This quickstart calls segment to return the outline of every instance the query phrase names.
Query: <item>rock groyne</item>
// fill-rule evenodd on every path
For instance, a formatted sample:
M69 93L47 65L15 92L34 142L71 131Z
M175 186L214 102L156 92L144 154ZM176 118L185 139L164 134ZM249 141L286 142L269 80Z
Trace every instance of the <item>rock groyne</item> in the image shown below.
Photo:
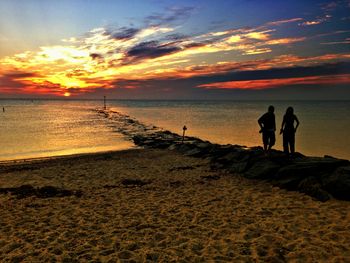
M137 146L152 148L165 149L176 151L182 154L199 158L209 158L212 169L224 169L230 172L234 175L238 174L251 179L256 179L268 181L275 186L289 190L301 192L311 196L320 201L326 201L333 197L337 199L350 201L350 162L347 160L339 159L328 156L322 157L308 157L297 152L293 158L290 158L280 151L276 150L272 150L270 154L266 155L261 147L248 147L237 145L222 145L216 144L193 137L186 136L184 141L182 141L182 136L172 132L164 130L152 125L146 125L128 116L115 111L107 110L97 110L100 115L113 121L116 131L121 133L132 139Z

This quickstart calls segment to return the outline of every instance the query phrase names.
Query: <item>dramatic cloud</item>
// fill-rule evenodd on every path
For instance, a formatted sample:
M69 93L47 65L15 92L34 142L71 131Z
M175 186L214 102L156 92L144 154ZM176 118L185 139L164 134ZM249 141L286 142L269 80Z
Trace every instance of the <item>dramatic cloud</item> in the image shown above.
M259 54L268 53L272 51L270 48L254 48L252 49L246 49L244 52L245 55L254 55Z
M131 96L141 99L154 98L188 98L188 96L194 96L198 98L227 99L232 98L261 99L272 96L276 98L298 98L297 93L302 92L304 99L328 99L335 98L340 99L349 96L348 86L350 83L350 63L338 63L316 66L284 68L273 68L266 70L251 70L239 71L238 67L234 70L229 71L225 73L217 73L202 75L201 76L195 75L183 78L158 78L142 80L117 80L113 85L118 88L106 90L102 94L106 93L110 96L116 95L119 98L127 98ZM246 65L248 69L250 65Z
M94 60L97 59L103 59L103 56L100 54L96 53L92 53L88 55Z
M295 55L310 41L322 36L322 45L348 44L349 38L342 41L327 41L328 37L349 32L343 29L330 32L316 31L316 35L306 37L303 31L313 29L298 27L298 22L306 25L312 22L299 17L278 20L251 27L232 28L224 27L219 30L208 31L196 34L183 33L178 22L183 21L196 11L193 7L173 7L166 10L164 14L155 13L147 17L145 25L113 28L109 27L96 28L79 37L66 38L59 44L39 47L36 51L27 51L0 59L1 74L0 93L46 94L57 96L80 96L84 94L95 94L100 90L105 91L122 89L130 95L142 90L172 93L184 92L183 84L188 90L192 94L215 88L235 88L239 85L244 88L261 89L284 85L280 79L289 79L284 82L290 85L307 85L311 83L326 83L329 79L321 76L337 75L335 81L341 83L348 73L342 69L350 59L349 53L336 52L314 56L301 56ZM326 21L329 17L318 18L320 23ZM288 23L288 32L282 30ZM158 84L168 88L165 91Z
M12 72L14 73L9 72L4 74L3 77L7 78L16 79L21 79L26 78L39 76L35 73L31 72L23 72L17 71L19 72Z
M155 13L151 15L146 17L145 22L149 25L158 26L166 24L166 25L175 22L182 21L187 18L192 14L195 9L196 8L192 7L188 6L189 7L172 7L168 8L163 12L165 13Z
M31 82L26 80L26 78L35 77L38 75L34 73L19 72L15 72L17 73L12 73L0 75L0 93L11 96L19 94L39 96L45 95L44 96L50 95L59 96L66 93L66 90L58 84L54 84L46 81L41 84L35 84Z
M133 28L129 28L123 27L114 32L105 32L105 34L110 36L112 38L118 40L128 40L133 38L136 34L140 32L140 29Z
M307 38L303 37L299 37L301 38L287 38L273 39L265 42L264 44L267 45L274 45L289 44L303 41Z
M182 50L180 48L171 44L161 44L156 41L151 41L147 42L143 42L133 47L126 53L128 58L131 58L132 61L148 58L155 58L171 54L180 50Z
M292 78L274 79L252 80L248 80L221 82L217 83L203 84L197 87L203 88L226 89L259 89L276 88L280 88L284 86L299 85L310 85L341 84L350 84L350 74L345 75L339 75L321 76L301 77L303 78L298 77Z
M183 34L175 33L174 34L170 34L166 36L165 35L165 40L172 41L180 41L187 40L191 37L189 37Z

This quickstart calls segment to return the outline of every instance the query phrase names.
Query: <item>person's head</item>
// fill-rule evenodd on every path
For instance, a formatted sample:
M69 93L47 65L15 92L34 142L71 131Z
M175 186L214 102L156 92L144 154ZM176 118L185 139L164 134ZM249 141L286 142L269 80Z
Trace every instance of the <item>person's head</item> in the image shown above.
M268 112L273 113L274 111L274 106L270 105L268 108Z
M292 107L288 107L286 111L286 115L291 115L295 112L294 111Z

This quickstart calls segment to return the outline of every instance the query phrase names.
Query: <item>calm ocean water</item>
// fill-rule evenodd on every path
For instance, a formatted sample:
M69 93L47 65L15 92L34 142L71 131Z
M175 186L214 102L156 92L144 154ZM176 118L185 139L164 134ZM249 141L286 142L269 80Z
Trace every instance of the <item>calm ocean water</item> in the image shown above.
M224 144L237 144L249 146L261 145L261 136L257 120L267 109L270 104L275 106L277 130L279 130L284 112L288 106L292 106L301 123L296 136L296 149L304 154L315 156L331 155L336 157L350 159L350 101L124 101L112 100L107 102L110 108L132 116L148 124L152 124L181 134L183 125L188 126L187 135L199 137L214 142ZM5 106L6 112L0 114L0 160L49 156L123 149L133 147L129 140L114 131L112 122L98 116L93 109L102 105L101 101L56 101L42 100L38 101L10 100L0 100L0 106ZM282 136L277 134L276 149L282 149Z
M23 100L0 100L0 160L9 160L13 159L42 157L104 151L126 149L132 147L133 144L125 139L122 135L114 132L108 121L103 118L99 117L94 109L99 105L93 101L60 101L38 100L31 101ZM4 105L6 112L1 112Z

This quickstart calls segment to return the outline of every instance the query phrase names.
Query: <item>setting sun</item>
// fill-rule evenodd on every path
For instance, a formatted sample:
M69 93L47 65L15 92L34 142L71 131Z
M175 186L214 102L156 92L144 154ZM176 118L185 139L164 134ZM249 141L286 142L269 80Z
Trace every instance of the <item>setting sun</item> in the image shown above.
M71 95L71 93L67 92L65 92L64 95L66 97L70 97Z

